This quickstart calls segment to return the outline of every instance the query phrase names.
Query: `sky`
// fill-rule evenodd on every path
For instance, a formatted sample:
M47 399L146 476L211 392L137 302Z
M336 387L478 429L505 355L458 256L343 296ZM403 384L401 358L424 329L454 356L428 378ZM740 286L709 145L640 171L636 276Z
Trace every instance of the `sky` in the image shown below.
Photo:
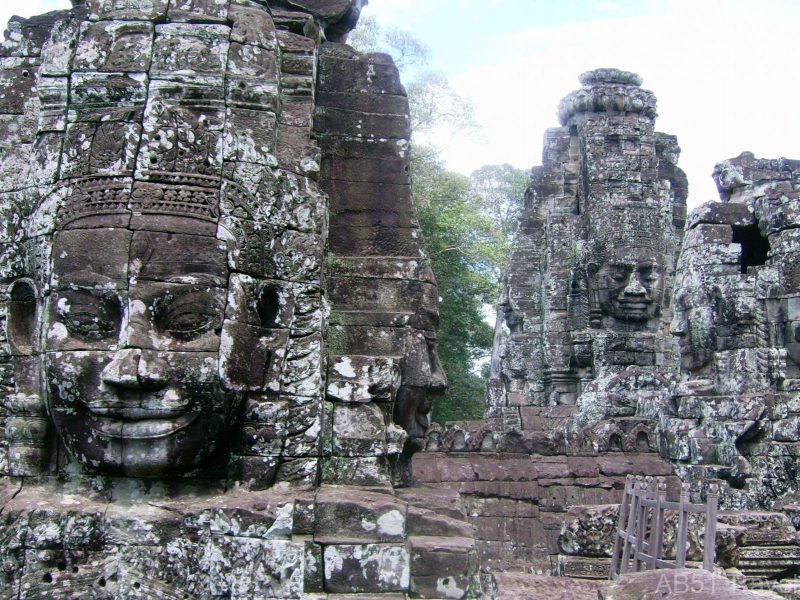
M639 73L658 98L657 130L677 135L682 152L679 164L689 175L689 207L718 197L710 174L715 163L748 150L763 158L800 158L800 77L796 76L800 42L797 31L800 3L795 0L511 0L371 0L362 14L374 16L381 25L406 28L432 49L432 67L447 73L455 90L473 99L483 130L483 142L460 142L443 153L449 168L466 174L485 164L509 163L524 170L541 163L543 131L558 125L556 111L559 100L578 87L578 74L598 67L614 67ZM0 22L4 24L13 13L24 17L69 6L69 0L0 0Z

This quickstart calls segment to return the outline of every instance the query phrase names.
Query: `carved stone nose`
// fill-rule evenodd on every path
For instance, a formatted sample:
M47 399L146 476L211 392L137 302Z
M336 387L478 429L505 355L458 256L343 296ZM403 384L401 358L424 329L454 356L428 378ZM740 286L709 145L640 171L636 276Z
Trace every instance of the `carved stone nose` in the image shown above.
M159 387L166 384L168 367L165 361L157 358L143 357L140 349L127 349L117 352L114 359L102 370L101 377L103 382L114 386L130 388L151 387Z
M646 295L647 291L636 276L632 275L628 284L624 291L624 294L629 295Z
M670 324L669 330L671 335L678 336L682 336L686 334L687 328L685 320L682 312L676 312Z

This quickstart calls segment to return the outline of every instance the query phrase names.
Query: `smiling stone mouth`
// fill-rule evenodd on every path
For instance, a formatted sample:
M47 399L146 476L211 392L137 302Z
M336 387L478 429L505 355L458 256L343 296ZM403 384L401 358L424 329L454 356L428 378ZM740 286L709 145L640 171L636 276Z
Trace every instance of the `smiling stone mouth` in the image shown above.
M650 303L644 302L640 302L624 301L620 300L618 302L621 309L625 311L646 311Z
M176 418L143 418L136 420L128 420L112 419L91 414L89 421L90 426L98 433L103 436L120 439L154 439L169 436L188 426L198 417L199 413L192 410Z

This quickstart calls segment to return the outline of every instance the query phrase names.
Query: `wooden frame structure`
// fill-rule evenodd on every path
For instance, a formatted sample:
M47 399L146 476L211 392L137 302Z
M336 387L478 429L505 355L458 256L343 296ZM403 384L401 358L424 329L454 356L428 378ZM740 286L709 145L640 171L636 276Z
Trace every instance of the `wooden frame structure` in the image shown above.
M610 579L614 579L628 571L632 559L632 573L644 569L672 569L685 567L688 535L688 522L690 513L706 514L705 539L703 553L703 570L712 571L714 563L717 513L719 488L715 483L709 486L706 504L694 504L689 502L689 484L683 484L679 502L666 502L666 486L663 476L654 481L652 477L644 478L627 475L612 556ZM669 509L679 514L675 562L662 560L664 523L664 513Z

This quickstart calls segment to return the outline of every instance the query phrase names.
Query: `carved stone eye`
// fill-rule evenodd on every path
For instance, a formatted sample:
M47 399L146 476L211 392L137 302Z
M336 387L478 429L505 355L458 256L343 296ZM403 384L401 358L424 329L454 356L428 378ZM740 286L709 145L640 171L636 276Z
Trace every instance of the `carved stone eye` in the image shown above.
M175 314L170 316L169 320L165 323L164 330L175 337L187 339L191 339L200 335L205 332L210 322L213 321L215 315L187 311Z
M68 316L62 317L64 324L71 335L84 339L92 341L97 341L109 337L115 330L114 324L109 321L101 311L96 312L84 311L85 312L73 313Z
M99 294L87 291L69 293L59 297L57 301L56 311L60 319L71 336L88 341L100 341L116 335L121 318L120 301L114 294Z
M655 281L658 277L658 273L657 268L651 265L640 267L639 272L640 276L646 281Z
M159 330L176 339L186 341L193 340L212 330L220 327L221 316L218 314L216 301L206 293L201 291L194 291L176 296L168 292L153 303L153 313L156 326Z
M630 274L630 269L623 266L618 266L613 269L611 276L615 281L621 282L627 280Z

